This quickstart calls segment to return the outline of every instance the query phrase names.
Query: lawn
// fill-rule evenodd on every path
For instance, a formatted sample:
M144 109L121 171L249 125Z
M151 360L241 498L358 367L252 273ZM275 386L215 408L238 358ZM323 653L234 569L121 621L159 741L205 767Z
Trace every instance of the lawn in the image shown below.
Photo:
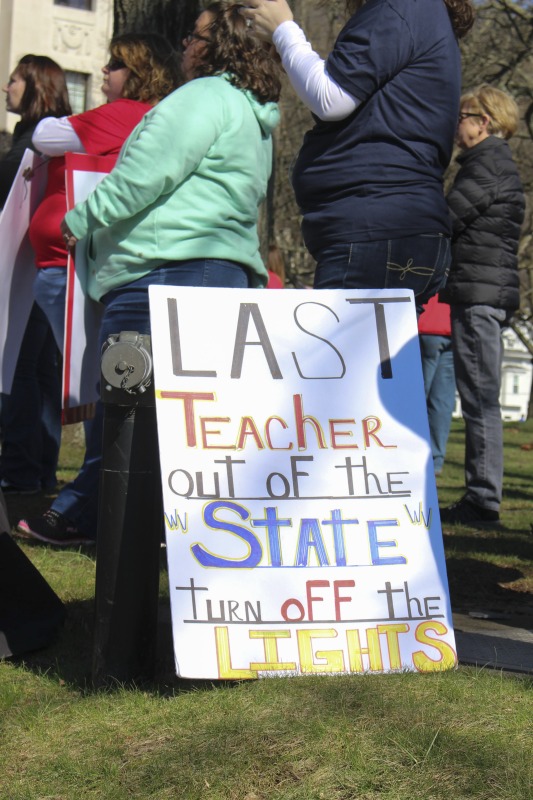
M145 685L94 691L90 684L95 561L90 550L61 550L24 544L23 549L67 605L67 621L57 641L44 650L0 664L0 800L167 800L451 800L531 800L533 781L532 741L533 680L492 670L463 667L448 673L293 678L216 684L179 681L174 675L170 640L165 567L162 563L160 640L156 681ZM507 530L496 533L457 527L444 530L452 606L456 612L482 611L507 616L525 627L533 624L533 488L531 484L533 453L533 422L505 425L506 480L502 517ZM446 466L437 484L442 505L454 501L462 492L463 422L454 420ZM81 453L79 431L69 428L61 452L61 480L67 480L76 472ZM10 519L47 508L51 497L9 499Z

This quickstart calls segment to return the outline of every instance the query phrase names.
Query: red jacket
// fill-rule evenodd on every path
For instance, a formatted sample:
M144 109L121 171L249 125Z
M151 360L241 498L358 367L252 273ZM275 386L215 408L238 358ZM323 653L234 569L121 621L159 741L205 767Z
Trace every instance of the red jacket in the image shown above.
M419 334L424 334L446 336L451 336L450 306L446 303L439 302L438 296L434 295L424 306L424 311L419 318L418 323Z

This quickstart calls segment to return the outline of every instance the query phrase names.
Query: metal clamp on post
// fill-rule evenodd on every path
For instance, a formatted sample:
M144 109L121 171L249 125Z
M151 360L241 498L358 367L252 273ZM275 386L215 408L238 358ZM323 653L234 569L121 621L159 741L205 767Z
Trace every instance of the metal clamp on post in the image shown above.
M123 393L130 395L135 395L136 400L146 393L147 388L152 384L153 366L150 336L131 331L124 331L118 334L113 334L108 337L102 348L101 370L102 374L102 402L124 405L130 405L132 398L126 398Z

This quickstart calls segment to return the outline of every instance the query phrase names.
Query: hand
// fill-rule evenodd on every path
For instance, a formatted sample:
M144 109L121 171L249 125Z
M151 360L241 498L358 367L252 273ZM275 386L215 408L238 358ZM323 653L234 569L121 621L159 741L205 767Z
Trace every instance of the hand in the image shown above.
M293 16L292 12L286 0L247 0L247 5L242 8L241 12L245 18L249 21L255 35L265 41L272 41L272 36L274 32L283 22L292 20Z
M78 240L72 233L69 228L64 219L63 219L60 226L61 232L65 245L68 250L73 250Z

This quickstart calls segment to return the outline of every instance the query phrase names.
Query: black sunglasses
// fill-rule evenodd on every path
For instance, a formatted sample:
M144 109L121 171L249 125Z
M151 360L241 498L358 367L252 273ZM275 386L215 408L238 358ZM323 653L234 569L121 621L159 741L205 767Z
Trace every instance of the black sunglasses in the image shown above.
M467 118L472 117L481 117L484 115L477 113L470 113L463 112L459 113L458 118L459 122L460 122Z
M111 72L126 68L128 67L123 61L119 59L111 58L105 66L106 69Z

